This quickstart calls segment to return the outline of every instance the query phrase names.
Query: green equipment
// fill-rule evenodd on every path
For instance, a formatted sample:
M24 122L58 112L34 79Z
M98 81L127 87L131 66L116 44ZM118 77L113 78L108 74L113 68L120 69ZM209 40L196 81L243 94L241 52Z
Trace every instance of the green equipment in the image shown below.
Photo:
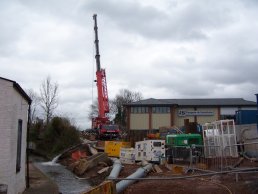
M171 134L166 136L166 144L168 147L173 146L182 146L187 147L185 146L199 145L203 145L202 140L202 136L199 134Z
M198 159L202 153L202 147L203 143L202 140L202 136L199 134L171 134L166 136L166 155L168 162L169 163L173 163L181 161L182 162L192 162L198 160Z

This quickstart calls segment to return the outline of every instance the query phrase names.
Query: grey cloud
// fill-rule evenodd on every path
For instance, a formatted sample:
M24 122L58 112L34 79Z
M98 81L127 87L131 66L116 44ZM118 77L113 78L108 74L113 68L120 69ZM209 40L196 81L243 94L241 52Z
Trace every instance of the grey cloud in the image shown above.
M58 62L62 61L66 61L72 58L78 59L82 54L82 49L76 49L79 48L87 49L86 45L90 44L87 39L92 32L80 24L85 21L85 16L78 20L79 16L78 9L80 1L75 0L71 1L42 1L38 0L8 1L4 0L0 2L0 26L1 30L0 37L0 55L5 56L12 55L16 58L33 60L38 61L54 61ZM44 51L48 49L48 53ZM91 47L88 48L90 51Z
M231 49L224 50L224 52L214 57L211 55L207 57L201 66L202 66L204 72L203 79L207 79L217 83L224 84L233 84L250 83L254 83L258 84L258 78L257 80L258 70L258 66L257 62L258 60L258 56L256 46L249 45L250 48L246 48L242 46L235 47ZM217 53L220 48L210 49L211 53Z
M21 8L22 7L18 4L17 3L4 0L0 2L0 27L1 31L0 36L0 56L8 56L12 55L17 51L16 49L17 45L16 42L21 39L22 26L26 25L26 21L22 20L24 16L23 12L19 12Z
M0 68L1 76L17 81L23 87L38 90L42 80L48 75L60 84L60 112L74 115L77 122L81 123L83 128L90 125L87 119L87 111L92 98L92 82L95 76L94 44L92 13L98 13L101 62L106 70L109 96L114 97L119 90L123 88L142 92L145 98L176 98L227 97L244 97L248 99L254 99L254 93L258 93L258 70L257 23L258 7L256 1L247 0L219 1L209 0L163 1L158 5L148 1L114 0L83 1L77 0L26 0L18 1L0 0ZM97 94L95 84L93 84L94 89L93 94L95 99Z
M130 1L126 1L122 2L113 0L109 1L94 1L92 0L87 2L86 6L86 10L93 10L110 18L111 21L117 24L123 31L128 32L135 33L146 38L152 38L160 40L165 40L169 39L174 40L194 40L205 39L208 37L207 30L219 28L233 21L230 12L230 5L227 10L220 8L222 3L216 3L209 1L189 1L184 4L180 2L165 13L165 12L154 7L147 6L143 6L138 3L133 3Z
M46 16L61 17L65 20L75 19L73 18L77 16L76 15L77 9L80 4L80 1L78 0L68 0L70 1L58 0L53 1L51 0L43 0L45 1L39 0L23 0L19 2L23 5L23 6L27 8L32 12L39 13L37 14L42 14Z

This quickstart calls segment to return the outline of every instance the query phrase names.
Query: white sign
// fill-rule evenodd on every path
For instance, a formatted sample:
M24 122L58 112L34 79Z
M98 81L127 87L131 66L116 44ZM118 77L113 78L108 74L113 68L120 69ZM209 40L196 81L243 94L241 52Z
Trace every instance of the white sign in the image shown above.
M183 116L181 117L186 116L210 116L214 115L214 112L212 111L190 111L182 110L178 110L178 116Z

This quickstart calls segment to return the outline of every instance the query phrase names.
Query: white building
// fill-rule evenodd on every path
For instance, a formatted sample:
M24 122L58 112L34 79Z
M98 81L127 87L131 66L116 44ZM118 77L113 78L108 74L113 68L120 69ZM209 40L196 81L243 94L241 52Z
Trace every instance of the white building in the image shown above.
M26 186L26 174L25 170L26 162L26 145L27 132L28 110L31 103L31 99L29 97L19 85L19 84L14 81L10 80L0 77L0 184L8 185L8 194L15 194L22 193Z

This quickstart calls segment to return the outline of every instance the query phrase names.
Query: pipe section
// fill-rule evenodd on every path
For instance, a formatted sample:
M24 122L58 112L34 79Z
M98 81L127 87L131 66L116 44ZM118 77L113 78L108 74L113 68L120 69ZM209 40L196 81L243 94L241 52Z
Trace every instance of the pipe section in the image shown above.
M120 160L118 159L116 159L113 164L113 167L111 172L110 173L110 174L107 179L113 179L117 178L122 168L122 165Z
M145 177L147 174L152 168L152 164L147 164L146 166L138 168L134 173L127 177L129 179L135 179L143 177ZM118 194L124 191L127 187L137 181L135 180L123 180L119 182L116 185L116 190L117 194Z

